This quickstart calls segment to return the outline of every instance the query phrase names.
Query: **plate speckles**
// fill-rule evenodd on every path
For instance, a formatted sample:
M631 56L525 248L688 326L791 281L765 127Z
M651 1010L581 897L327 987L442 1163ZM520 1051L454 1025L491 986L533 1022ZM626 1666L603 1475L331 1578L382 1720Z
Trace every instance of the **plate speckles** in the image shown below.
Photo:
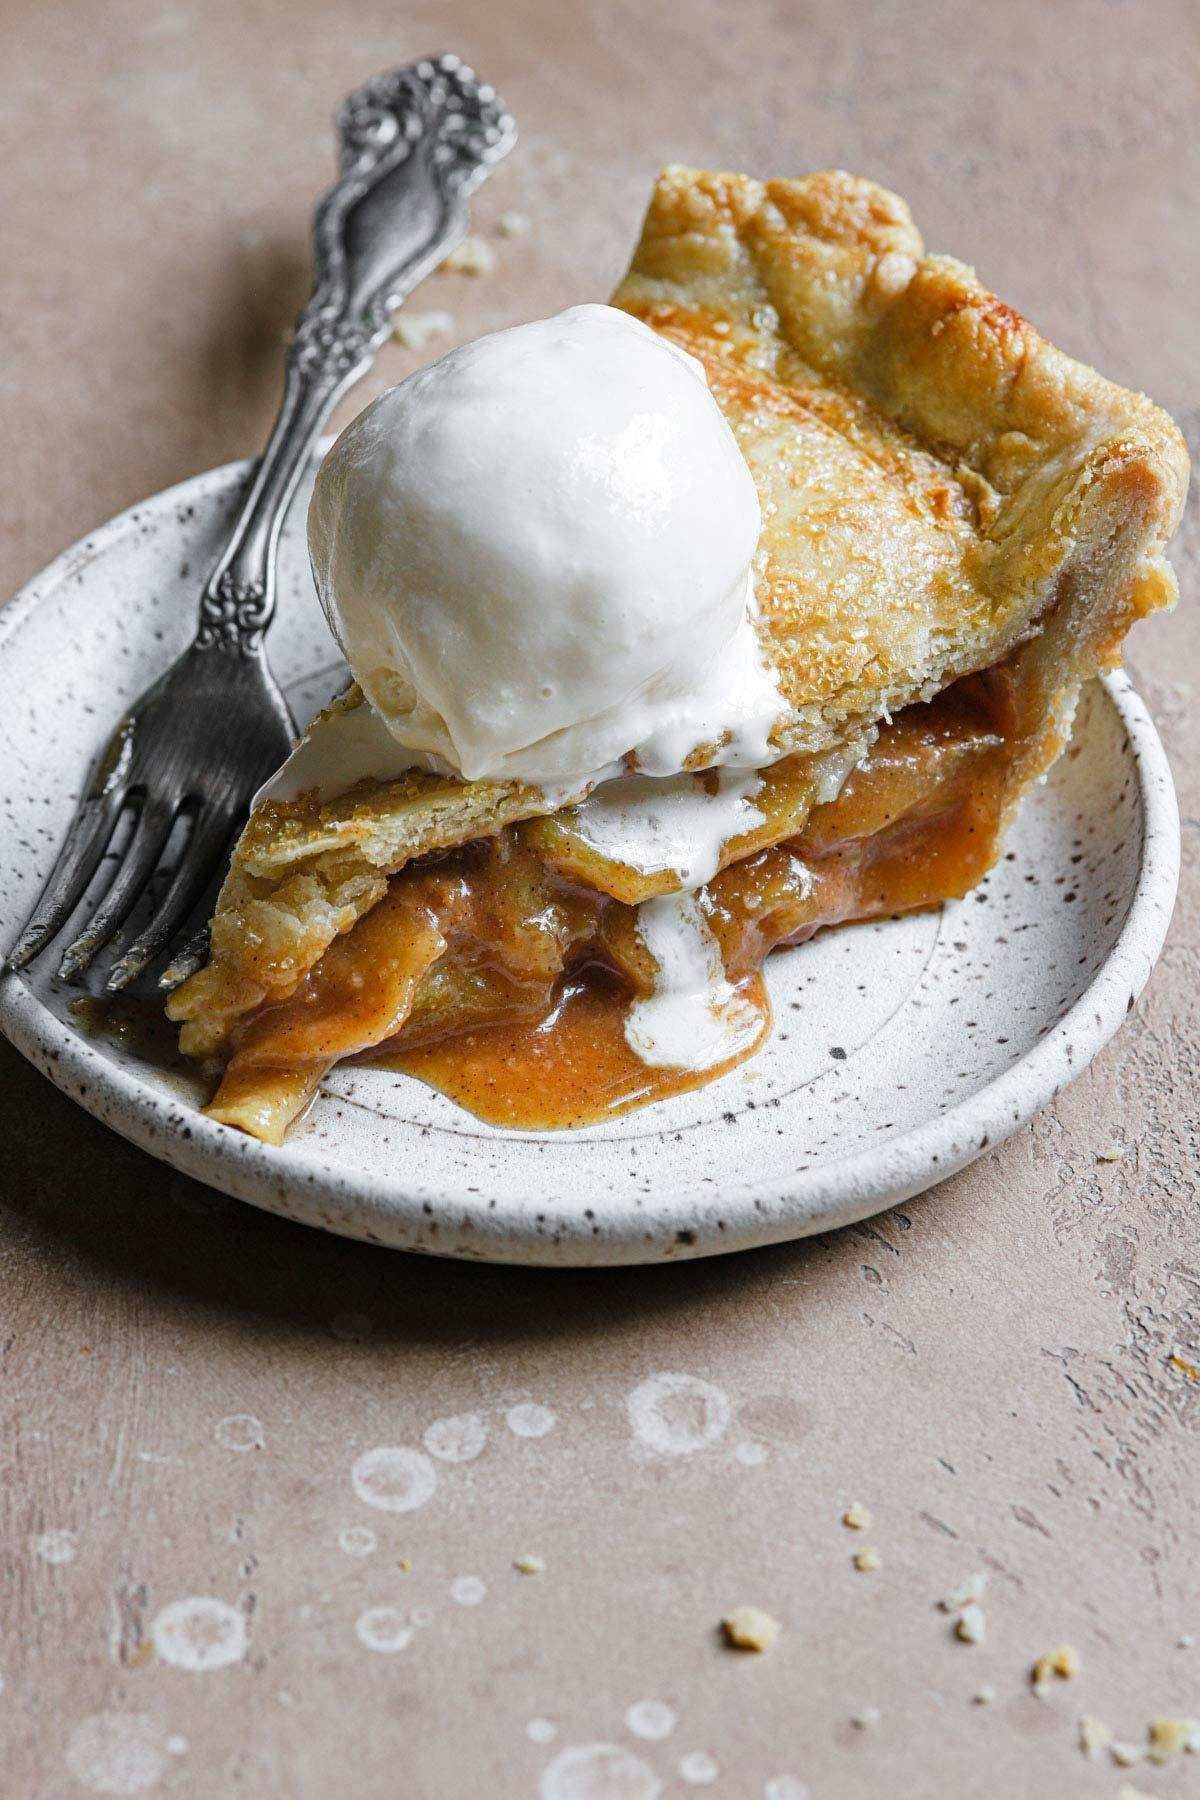
M973 896L938 913L835 932L773 959L767 975L776 1020L773 1038L753 1062L701 1091L575 1134L504 1133L482 1125L418 1083L381 1069L335 1070L307 1122L278 1150L200 1117L200 1082L125 1045L81 1035L51 963L0 984L0 1028L32 1062L81 1105L170 1165L281 1215L377 1243L479 1260L576 1265L668 1260L784 1240L863 1218L946 1177L1010 1134L1087 1065L1137 1001L1169 923L1178 866L1178 817L1162 745L1127 680L1114 676L1084 698L1076 744L1021 812L1004 859ZM89 760L120 711L186 642L196 582L179 571L207 567L236 505L247 464L204 474L118 518L52 564L0 613L0 702L15 779L2 799L4 835L29 849L0 868L0 943L15 937L52 862ZM307 571L302 491L284 533L271 660L301 718L325 701L342 674Z

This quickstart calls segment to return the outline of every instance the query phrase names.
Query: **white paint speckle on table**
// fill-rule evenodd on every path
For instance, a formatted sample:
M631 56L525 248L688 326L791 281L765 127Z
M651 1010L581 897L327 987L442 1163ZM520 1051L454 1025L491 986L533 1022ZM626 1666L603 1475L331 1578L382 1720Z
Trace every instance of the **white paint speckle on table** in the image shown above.
M696 1751L687 1754L679 1760L678 1771L681 1779L690 1785L707 1785L715 1781L719 1774L719 1767L715 1760L706 1752Z
M478 1413L466 1413L437 1420L427 1428L423 1435L425 1449L440 1460L452 1463L459 1463L473 1460L481 1454L487 1442L487 1427Z
M810 1791L806 1783L791 1774L781 1774L769 1779L764 1786L763 1794L764 1800L810 1800Z
M363 1557L373 1554L378 1546L378 1540L375 1532L368 1526L346 1526L339 1531L338 1542L340 1549L347 1554L356 1557Z
M557 1734L557 1726L550 1720L538 1717L530 1720L526 1727L526 1733L531 1741L541 1744L546 1744L552 1741Z
M376 1652L391 1654L404 1650L415 1637L416 1627L399 1607L383 1605L365 1610L356 1620L355 1629L357 1637L364 1646Z
M539 1789L541 1800L617 1800L658 1800L663 1784L652 1768L637 1756L615 1744L599 1742L565 1747L545 1769Z
M767 1447L759 1441L747 1440L736 1445L735 1456L738 1462L746 1467L757 1467L766 1462L768 1455Z
M731 1415L730 1403L724 1392L713 1384L686 1374L664 1372L651 1375L627 1396L627 1414L636 1444L659 1455L689 1455L716 1442L727 1429Z
M247 1647L246 1621L242 1613L219 1598L201 1596L183 1599L169 1604L158 1613L150 1630L159 1660L189 1672L209 1672L230 1666L244 1659Z
M265 1433L261 1420L248 1413L238 1413L222 1418L214 1429L214 1440L222 1447L232 1451L243 1452L263 1448L265 1444Z
M451 1599L460 1605L473 1606L480 1604L487 1596L487 1586L478 1576L465 1575L454 1578L449 1589Z
M76 1536L68 1530L55 1529L30 1537L30 1549L37 1558L48 1565L55 1566L67 1564L75 1559L77 1552Z
M635 1735L646 1740L657 1741L665 1739L674 1730L677 1720L675 1712L663 1702L653 1699L646 1699L635 1703L628 1708L625 1717L626 1726Z
M433 1463L421 1452L407 1447L377 1446L361 1455L352 1466L351 1479L355 1492L366 1504L386 1512L408 1512L425 1505L436 1491L437 1477Z
M512 1406L506 1413L506 1423L510 1431L519 1437L533 1439L540 1438L548 1434L557 1422L556 1414L547 1407L532 1403L523 1403Z
M145 1792L157 1783L166 1765L161 1732L147 1715L125 1714L113 1711L94 1714L83 1719L70 1734L65 1751L66 1767L77 1782L95 1794L128 1796Z

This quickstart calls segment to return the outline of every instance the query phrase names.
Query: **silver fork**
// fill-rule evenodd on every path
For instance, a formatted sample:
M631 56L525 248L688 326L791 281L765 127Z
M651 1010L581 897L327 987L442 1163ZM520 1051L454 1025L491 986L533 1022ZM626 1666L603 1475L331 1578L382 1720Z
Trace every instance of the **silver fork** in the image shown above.
M129 986L172 942L209 888L258 787L289 753L294 733L288 706L268 667L262 641L274 612L277 551L283 518L329 413L340 395L369 369L402 300L451 250L466 230L466 199L515 142L514 123L494 91L455 56L443 54L379 76L346 98L336 113L342 176L320 202L315 215L315 284L287 353L285 390L275 425L226 546L202 590L198 630L190 647L136 703L98 757L60 856L28 923L6 961L9 970L24 968L59 932L84 897L123 818L133 815L127 843L94 913L62 955L61 978L76 981L108 943L121 952L104 983L110 992ZM143 930L127 948L122 930L159 866L173 832L188 829L186 846ZM190 946L168 971L172 985L200 963L204 951Z

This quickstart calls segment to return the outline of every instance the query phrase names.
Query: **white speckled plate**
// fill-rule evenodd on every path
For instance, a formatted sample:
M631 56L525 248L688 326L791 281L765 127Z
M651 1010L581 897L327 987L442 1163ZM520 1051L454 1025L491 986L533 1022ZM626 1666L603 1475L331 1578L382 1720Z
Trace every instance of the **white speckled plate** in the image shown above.
M777 1028L758 1058L707 1088L579 1133L513 1134L487 1128L414 1080L381 1070L335 1071L307 1121L277 1150L200 1117L188 1072L77 1028L48 956L29 979L6 978L0 988L0 1027L21 1051L77 1102L161 1159L234 1195L295 1219L387 1245L463 1257L533 1263L623 1263L707 1254L799 1236L861 1218L933 1184L1005 1137L1083 1069L1133 1006L1164 940L1178 875L1178 818L1166 759L1149 717L1124 678L1111 678L1087 696L1073 747L1025 807L1002 863L973 895L939 913L845 930L773 959L768 974ZM0 728L5 742L0 944L10 942L31 907L74 807L80 776L119 712L188 640L198 579L218 547L246 474L246 464L212 471L143 503L65 553L0 613ZM280 614L270 638L272 663L302 716L324 701L341 672L307 574L302 491L283 541Z

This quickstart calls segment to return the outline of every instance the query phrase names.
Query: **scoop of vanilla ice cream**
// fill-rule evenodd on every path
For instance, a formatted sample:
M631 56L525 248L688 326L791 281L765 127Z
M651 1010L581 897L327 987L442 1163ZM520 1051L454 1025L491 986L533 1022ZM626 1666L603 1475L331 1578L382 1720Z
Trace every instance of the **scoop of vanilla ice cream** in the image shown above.
M399 744L426 761L468 778L515 778L548 784L589 778L631 754L646 773L672 774L703 745L705 762L763 763L780 702L776 679L763 665L752 620L751 562L761 525L757 495L747 466L696 360L617 308L585 305L469 343L413 375L374 402L342 433L319 472L308 521L314 576L327 616L363 692Z

